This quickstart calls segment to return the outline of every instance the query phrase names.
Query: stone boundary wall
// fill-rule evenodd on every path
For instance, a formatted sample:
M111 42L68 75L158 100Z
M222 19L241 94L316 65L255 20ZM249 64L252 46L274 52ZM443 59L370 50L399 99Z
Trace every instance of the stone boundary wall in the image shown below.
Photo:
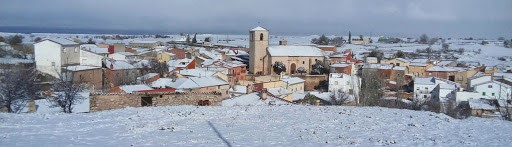
M101 111L106 110L119 109L127 107L142 107L142 98L150 98L151 102L150 106L162 106L185 105L198 105L200 100L209 100L212 105L220 105L224 97L221 92L181 92L165 93L133 93L129 94L125 93L91 93L90 98L90 112Z

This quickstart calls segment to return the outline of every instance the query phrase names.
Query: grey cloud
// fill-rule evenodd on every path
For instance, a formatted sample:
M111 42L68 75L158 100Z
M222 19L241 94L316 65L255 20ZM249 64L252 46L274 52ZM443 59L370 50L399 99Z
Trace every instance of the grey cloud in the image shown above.
M251 27L262 25L278 34L338 34L350 31L361 34L414 36L423 33L442 36L465 36L478 35L486 37L506 36L510 38L512 33L512 0L502 0L487 1L479 0L453 0L449 1L439 0L424 1L420 0L393 0L381 1L359 0L324 0L320 1L298 0L219 0L213 1L187 0L48 0L0 0L0 26L30 26L105 29L131 29L175 32L225 33L238 34L245 34Z

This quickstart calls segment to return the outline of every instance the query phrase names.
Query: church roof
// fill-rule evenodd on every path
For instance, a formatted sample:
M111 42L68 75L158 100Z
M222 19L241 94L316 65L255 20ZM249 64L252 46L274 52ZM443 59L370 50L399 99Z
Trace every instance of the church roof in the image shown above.
M250 30L252 31L268 31L266 29L259 26L257 27Z
M269 48L268 46L268 51L271 56L325 56L322 54L322 50L316 47L310 46L270 46Z

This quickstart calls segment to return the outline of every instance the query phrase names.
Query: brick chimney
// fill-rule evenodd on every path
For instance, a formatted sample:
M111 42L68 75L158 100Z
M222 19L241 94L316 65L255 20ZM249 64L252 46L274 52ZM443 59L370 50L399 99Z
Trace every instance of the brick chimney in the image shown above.
M260 91L260 99L262 100L266 100L267 98L267 90L268 89L264 88Z

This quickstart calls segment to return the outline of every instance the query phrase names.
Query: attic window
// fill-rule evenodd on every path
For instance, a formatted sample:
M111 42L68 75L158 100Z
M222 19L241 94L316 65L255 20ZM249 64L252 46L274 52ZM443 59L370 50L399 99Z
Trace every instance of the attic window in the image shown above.
M492 88L492 85L488 85L488 88Z

